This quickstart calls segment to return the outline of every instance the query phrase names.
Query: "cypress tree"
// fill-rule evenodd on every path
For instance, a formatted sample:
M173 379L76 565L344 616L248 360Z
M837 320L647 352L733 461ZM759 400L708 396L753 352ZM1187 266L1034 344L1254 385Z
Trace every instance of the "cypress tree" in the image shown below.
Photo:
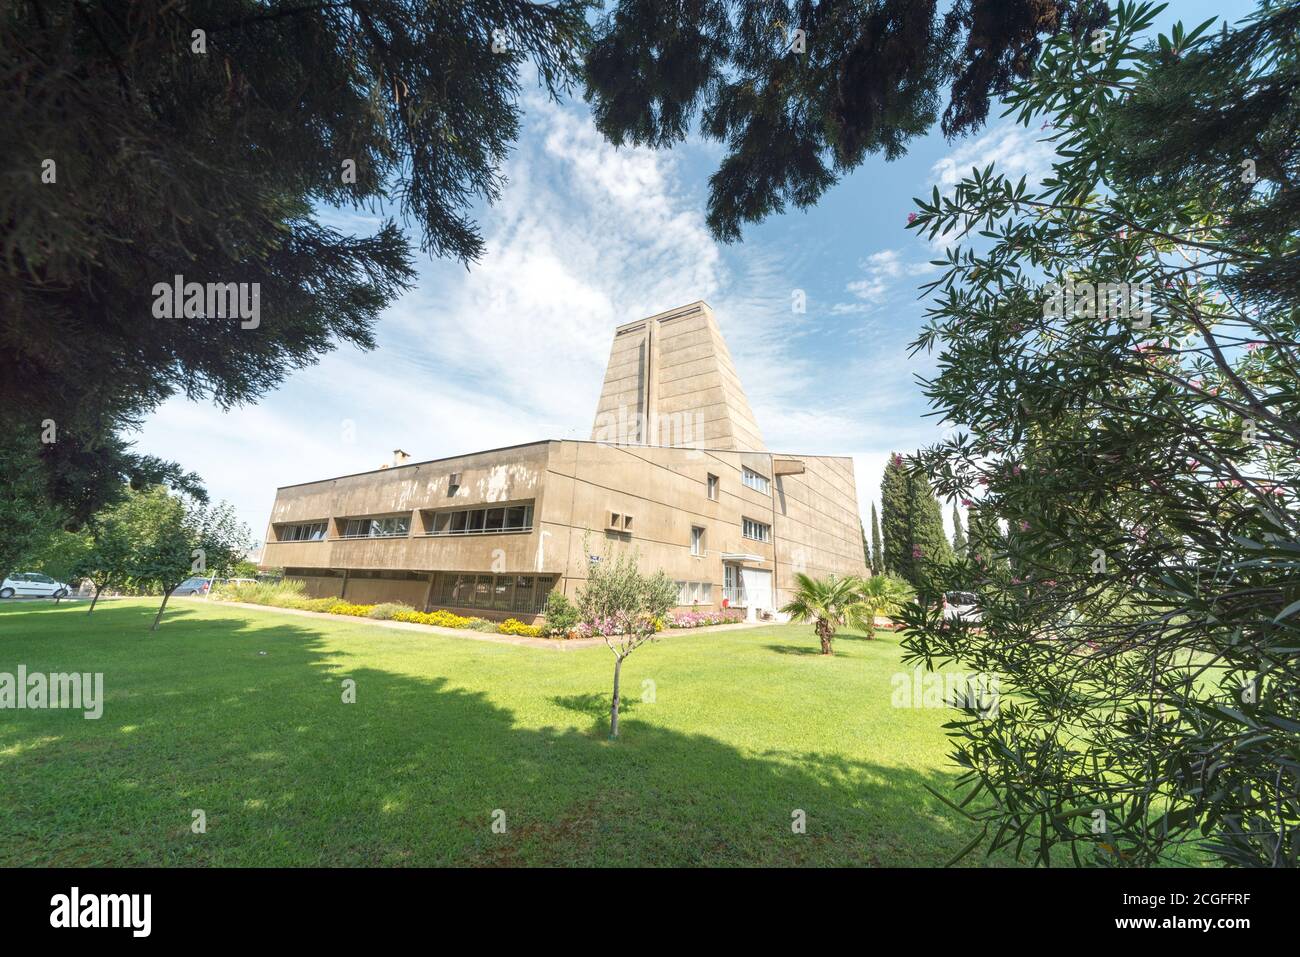
M952 510L953 530L952 548L957 558L967 558L968 548L968 541L964 532L959 511L954 501Z
M903 468L902 456L892 452L883 474L881 489L880 523L883 536L882 552L883 556L883 566L888 572L911 580L912 547L908 501L908 491L909 483Z
M884 564L882 552L882 543L879 518L874 501L871 506L872 529L871 534L871 566L874 574L884 574L886 570Z

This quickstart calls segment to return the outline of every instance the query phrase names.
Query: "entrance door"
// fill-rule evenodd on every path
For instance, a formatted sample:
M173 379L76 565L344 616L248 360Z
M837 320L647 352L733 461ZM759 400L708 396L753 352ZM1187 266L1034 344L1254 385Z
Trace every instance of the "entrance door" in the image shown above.
M756 619L756 613L760 610L773 611L772 572L769 570L741 567L742 584L747 600L748 607L747 618L752 621Z

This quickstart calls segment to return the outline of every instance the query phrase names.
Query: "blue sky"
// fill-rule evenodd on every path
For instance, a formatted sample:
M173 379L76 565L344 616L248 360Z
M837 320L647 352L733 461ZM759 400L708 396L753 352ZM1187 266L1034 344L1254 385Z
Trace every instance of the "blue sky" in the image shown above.
M708 179L722 155L718 145L695 138L671 151L613 149L598 136L580 99L556 106L530 90L525 94L523 132L504 171L509 181L498 204L478 211L488 251L471 267L420 257L418 285L387 311L377 328L378 348L367 353L345 346L287 380L258 404L226 412L177 397L160 407L136 437L138 449L178 461L203 476L214 498L232 502L260 542L278 486L377 468L400 446L418 461L548 438L588 438L614 326L701 298L712 305L769 448L775 451L853 456L862 513L868 518L888 453L912 450L942 435L914 379L932 368L931 356L908 357L907 345L923 324L924 307L915 290L933 270L926 264L942 251L904 229L912 197L950 186L975 164L1034 179L1049 169L1051 153L1032 131L995 118L978 134L950 144L936 133L914 142L906 156L892 163L871 157L807 211L787 211L745 231L744 242L728 246L713 241L704 224ZM1189 26L1213 15L1244 16L1250 4L1173 2L1159 21L1163 29L1180 17ZM341 228L373 229L372 217L348 214L332 218ZM796 288L807 293L806 314L793 314L790 302Z

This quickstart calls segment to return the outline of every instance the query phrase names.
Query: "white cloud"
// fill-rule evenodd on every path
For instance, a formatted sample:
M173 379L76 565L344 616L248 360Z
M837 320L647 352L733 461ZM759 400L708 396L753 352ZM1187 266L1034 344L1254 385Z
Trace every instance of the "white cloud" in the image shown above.
M1044 137L1010 121L1004 121L991 127L987 132L973 140L966 142L931 166L931 175L942 191L949 189L970 174L972 167L982 170L992 162L996 171L1014 180L1026 175L1028 187L1032 188L1051 172L1051 164L1055 156L1055 149Z
M936 268L927 261L913 262L904 260L899 251L894 249L885 249L869 255L860 265L865 274L863 278L849 282L844 289L854 297L851 301L835 303L831 308L832 313L838 315L866 315L879 309L895 292L899 280L917 277L932 271ZM913 284L905 290L915 296L915 289Z

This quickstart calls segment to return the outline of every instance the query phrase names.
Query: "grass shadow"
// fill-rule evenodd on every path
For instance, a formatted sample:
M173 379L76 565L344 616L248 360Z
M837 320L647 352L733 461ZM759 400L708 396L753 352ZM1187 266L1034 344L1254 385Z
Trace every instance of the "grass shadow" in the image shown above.
M445 661L499 663L532 654L538 668L572 666L529 649L465 642L417 664L399 654L384 668L375 647L397 647L409 637L333 630L327 638L313 621L226 609L178 608L140 651L155 607L116 603L86 615L0 616L0 672L22 661L32 670L91 670L105 673L105 712L98 722L70 712L0 712L0 834L0 865L137 866L374 866L421 865L754 866L933 864L947 859L968 841L970 831L921 785L950 788L952 775L794 751L746 752L710 735L656 725L649 707L630 721L617 743L576 727L531 727L517 710L545 701L604 725L608 696L516 691L512 709L482 690L464 687L466 676L431 672ZM773 645L781 654L818 655L817 648ZM808 820L803 834L790 827L797 811ZM203 811L207 831L193 831L196 811ZM346 703L345 678L354 683L355 703ZM642 703L626 701L627 716Z

